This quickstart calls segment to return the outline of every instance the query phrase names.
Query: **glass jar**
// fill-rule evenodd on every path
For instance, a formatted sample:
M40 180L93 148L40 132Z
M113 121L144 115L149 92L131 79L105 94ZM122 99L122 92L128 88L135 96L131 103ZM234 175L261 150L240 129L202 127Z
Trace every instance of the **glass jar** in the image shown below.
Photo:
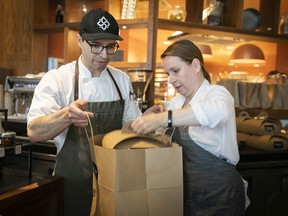
M209 25L213 25L217 26L218 25L223 25L224 7L224 0L210 0L209 4L208 13L207 22Z
M181 6L177 5L175 6L173 6L168 12L168 19L171 20L181 21L185 21L186 16L186 12L185 11Z
M283 15L280 22L280 34L287 35L288 35L288 15Z

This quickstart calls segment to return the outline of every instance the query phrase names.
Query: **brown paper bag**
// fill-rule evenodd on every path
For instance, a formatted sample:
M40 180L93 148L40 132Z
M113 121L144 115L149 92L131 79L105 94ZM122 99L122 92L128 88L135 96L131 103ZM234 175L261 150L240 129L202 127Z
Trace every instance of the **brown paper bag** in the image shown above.
M143 149L109 149L94 145L94 151L98 173L97 210L101 216L164 216L183 216L183 184L182 161L182 149L178 144L173 144L172 147L168 147Z
M275 110L280 109L288 109L288 99L287 101L288 93L288 84L267 84L268 91L269 93L269 97L272 103L272 107L271 108Z
M268 93L267 86L263 83L252 83L244 82L240 82L238 83L239 91L239 99L240 107L243 108L261 108L266 109L271 107L271 102L269 98Z

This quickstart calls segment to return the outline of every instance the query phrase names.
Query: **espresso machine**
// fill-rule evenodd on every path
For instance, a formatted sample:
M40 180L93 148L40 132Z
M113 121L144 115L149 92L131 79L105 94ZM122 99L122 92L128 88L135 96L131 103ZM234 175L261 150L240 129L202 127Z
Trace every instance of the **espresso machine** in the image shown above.
M151 80L153 75L152 70L144 69L129 69L128 72L128 74L131 80L134 92L134 100L136 104L142 112L148 108L148 102L146 101L145 94L149 84Z
M42 77L20 76L7 76L5 81L5 85L4 89L5 93L4 98L4 106L8 111L8 129L19 132L23 130L23 133L26 132L26 126L27 114L29 110L34 92L37 85L40 81Z

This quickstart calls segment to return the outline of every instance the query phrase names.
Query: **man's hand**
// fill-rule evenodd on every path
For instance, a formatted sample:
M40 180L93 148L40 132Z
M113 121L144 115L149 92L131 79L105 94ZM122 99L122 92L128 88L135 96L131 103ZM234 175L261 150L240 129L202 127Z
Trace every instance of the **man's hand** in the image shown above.
M86 127L88 124L88 117L87 119L88 115L90 118L94 116L95 115L91 112L84 111L83 108L88 102L84 100L78 99L70 104L68 107L68 116L72 124L73 124L78 127Z

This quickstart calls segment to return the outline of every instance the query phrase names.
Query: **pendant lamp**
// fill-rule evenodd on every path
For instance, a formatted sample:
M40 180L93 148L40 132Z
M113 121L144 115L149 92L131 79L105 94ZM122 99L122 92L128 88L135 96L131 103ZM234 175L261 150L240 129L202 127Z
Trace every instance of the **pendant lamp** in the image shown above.
M210 46L206 44L197 44L197 46L200 50L202 54L203 58L211 58L212 56L212 51Z
M234 63L253 64L258 64L265 63L265 59L264 54L261 49L257 46L252 44L245 44L236 48L232 54L230 60L230 62Z

